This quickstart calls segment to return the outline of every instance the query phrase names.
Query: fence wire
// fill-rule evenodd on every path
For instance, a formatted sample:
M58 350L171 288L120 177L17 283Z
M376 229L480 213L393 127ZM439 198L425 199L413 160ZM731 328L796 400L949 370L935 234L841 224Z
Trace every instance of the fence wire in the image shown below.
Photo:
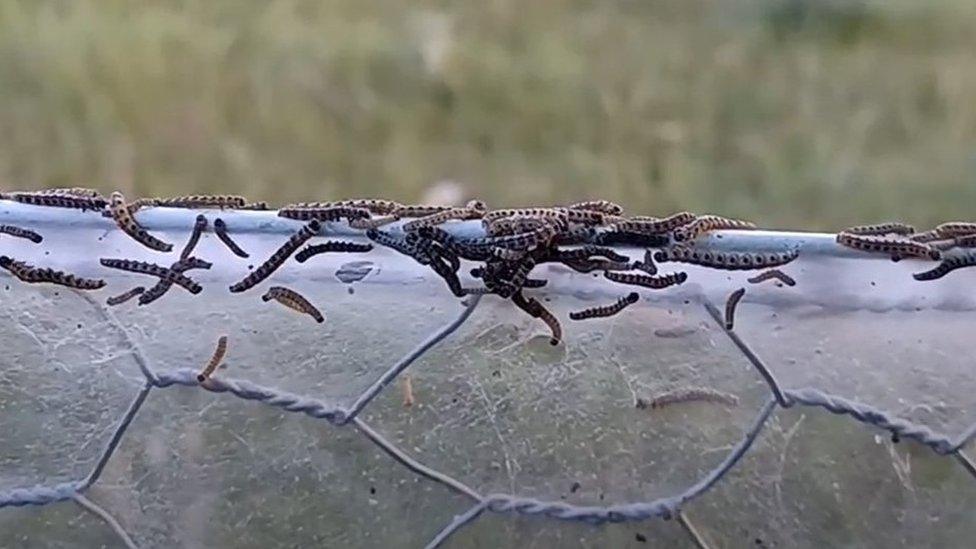
M405 468L470 500L472 506L449 522L427 544L428 548L438 547L486 513L535 516L552 520L581 522L594 525L654 519L677 520L695 545L704 548L710 546L683 510L687 503L705 494L730 473L750 450L777 410L801 407L820 409L890 433L895 439L912 439L939 455L952 457L976 479L976 465L962 450L976 434L976 423L956 435L937 432L926 426L900 418L896 414L811 387L784 388L763 360L740 335L710 300L702 298L701 305L769 387L769 396L739 440L716 466L680 492L659 499L596 506L541 499L515 493L482 493L445 472L426 465L390 441L360 417L369 404L415 362L461 327L475 311L481 300L479 295L464 297L462 311L392 365L347 406L289 392L220 374L199 381L196 367L162 372L154 370L142 350L111 311L84 292L76 292L95 308L123 337L145 379L121 417L91 471L83 478L51 485L37 485L0 491L0 507L38 506L71 501L108 524L126 547L136 547L134 540L109 513L88 498L86 493L99 479L141 409L155 391L166 389L198 390L227 395L322 420L337 428L352 428Z

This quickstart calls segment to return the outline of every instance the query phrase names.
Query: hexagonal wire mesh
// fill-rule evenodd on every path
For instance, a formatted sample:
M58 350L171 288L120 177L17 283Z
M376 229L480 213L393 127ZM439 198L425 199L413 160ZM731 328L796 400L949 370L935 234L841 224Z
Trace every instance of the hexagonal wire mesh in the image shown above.
M326 323L258 299L258 292L228 293L221 288L253 271L301 224L259 211L202 211L211 225L219 217L248 258L241 258L206 230L194 253L214 265L193 278L205 287L198 295L175 288L150 306L106 306L101 298L147 282L142 274L103 268L100 257L155 261L163 255L140 246L98 214L2 202L0 222L43 234L43 243L3 236L0 252L19 260L109 282L99 293L23 283L5 273L0 388L0 509L0 543L6 545L122 542L126 545L291 546L317 542L329 545L520 545L712 545L951 544L976 534L968 512L972 487L959 476L976 470L961 450L973 435L973 380L966 367L974 275L967 270L922 285L911 280L917 261L892 262L838 247L832 235L723 231L702 239L706 250L800 250L799 258L785 268L797 284L746 281L751 274L688 266L688 283L662 290L639 288L639 301L616 316L567 323L562 345L551 346L534 319L496 296L455 298L428 267L383 246L361 254L320 254L304 263L286 262L272 277L322 307ZM532 272L549 282L532 293L563 319L566 311L607 303L627 292L601 277L546 263ZM156 208L139 213L139 221L165 242L186 239L200 211ZM202 382L197 376L220 334L229 341L225 364ZM321 233L360 243L369 241L344 224L326 223ZM72 501L84 512L14 510ZM737 311L718 309L737 288L748 288ZM478 236L477 222L457 222L448 227L456 235ZM851 427L848 419L890 437ZM617 246L628 257L644 250Z

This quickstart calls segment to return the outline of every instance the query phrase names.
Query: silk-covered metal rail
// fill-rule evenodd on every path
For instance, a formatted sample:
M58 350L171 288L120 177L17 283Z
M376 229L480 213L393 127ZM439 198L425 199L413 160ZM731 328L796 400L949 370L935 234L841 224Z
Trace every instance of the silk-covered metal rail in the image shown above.
M92 473L78 481L0 490L0 507L45 504L79 499L97 480L151 391L178 386L223 393L323 419L337 427L351 426L412 472L469 498L473 505L430 541L435 546L486 512L546 516L552 519L601 523L677 517L698 545L707 543L696 533L682 507L720 482L748 451L776 409L803 406L823 409L921 443L938 454L955 456L971 474L976 470L960 450L973 434L975 426L954 436L940 434L876 408L807 387L785 388L737 333L743 328L715 311L716 328L726 332L768 386L772 396L741 439L717 467L674 496L624 505L575 506L564 502L535 499L530 495L479 493L443 472L426 467L362 421L359 414L419 357L465 322L480 300L495 300L524 313L525 330L541 334L560 346L573 337L568 328L576 319L608 324L634 311L622 306L611 315L552 315L544 296L585 295L599 308L627 294L629 303L701 302L712 312L732 288L740 287L773 265L796 285L753 285L742 300L742 304L816 304L825 308L912 311L925 309L976 310L976 298L969 292L944 291L956 276L973 277L971 250L965 247L968 223L951 221L951 239L961 239L962 247L948 243L936 249L916 238L900 224L876 224L869 238L861 228L831 234L767 231L740 220L723 221L713 214L650 217L606 202L506 210L460 208L466 215L435 215L451 208L440 205L405 205L369 199L299 205L301 220L278 216L276 211L234 207L239 201L216 209L185 209L149 204L132 210L139 228L163 242L201 242L193 255L222 273L236 273L236 280L253 280L262 291L234 293L229 299L261 301L262 294L297 276L317 280L330 271L338 278L347 265L370 263L381 267L355 279L362 284L381 284L418 273L441 284L441 291L465 303L461 315L391 367L348 406L335 405L227 376L211 367L202 384L195 369L159 373L144 365L145 385L126 412ZM0 254L78 277L105 278L107 287L84 289L86 299L128 308L112 278L120 275L102 266L104 258L177 266L180 252L127 246L135 255L123 258L112 245L133 237L96 209L64 207L55 191L40 199L0 200L0 224L24 228L44 238L29 244L0 237ZM235 239L258 235L272 245L249 248L250 258L236 254L200 228L204 217L212 221L219 216L227 236ZM633 284L648 276L641 261L658 251L666 274L682 278L681 284ZM209 294L228 294L227 281L208 272L199 279L200 293L177 293L180 299L198 299ZM91 236L87 252L58 257L56 236L68 233ZM831 278L833 262L858 259L874 262L870 274ZM872 277L883 271L898 289L879 299ZM380 238L367 239L363 215L383 219ZM305 243L325 252L313 262L293 255ZM398 212L424 211L428 217L410 217L387 223ZM673 261L692 253L719 261ZM328 319L331 305L327 300L316 303ZM64 193L64 202L72 204L78 193ZM10 285L20 281L0 271ZM277 315L301 313L282 308ZM709 227L738 227L731 230L713 230ZM148 307L165 302L171 292ZM261 277L248 274L262 268ZM725 314L737 315L734 305ZM89 204L99 204L97 193Z

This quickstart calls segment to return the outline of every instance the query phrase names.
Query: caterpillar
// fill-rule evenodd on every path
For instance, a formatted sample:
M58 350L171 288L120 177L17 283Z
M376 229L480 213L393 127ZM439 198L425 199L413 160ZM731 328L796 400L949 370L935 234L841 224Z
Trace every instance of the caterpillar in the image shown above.
M915 234L908 236L910 240L921 243L928 243L934 241L939 240L943 238L935 229Z
M529 250L546 243L554 236L556 231L550 226L544 226L535 230L506 236L479 238L457 241L458 244L473 248L482 248L501 247L519 250Z
M567 209L574 210L589 210L612 216L618 216L623 214L623 207L615 203L605 200L593 200L591 201L587 201L575 203L567 206Z
M66 188L54 188L37 191L32 194L45 195L67 195L90 198L97 198L101 196L98 190L89 188L79 187L70 187Z
M948 238L960 236L964 236L976 233L976 223L972 222L949 222L938 225L935 229L935 231L941 238Z
M418 205L398 205L391 213L401 218L416 218L428 216L434 214L451 209L452 209L452 206Z
M976 247L976 234L972 234L970 235L960 236L955 238L953 243L956 246L964 248L971 248Z
M488 212L488 206L484 201L476 199L472 199L467 202L465 206L466 208L483 212Z
M604 224L604 214L598 211L593 210L581 209L555 208L555 210L566 215L567 220L572 223L576 223L584 225L600 225Z
M229 287L232 293L242 292L253 287L268 277L276 270L301 246L321 230L321 225L319 221L313 219L294 234L266 261L242 280Z
M152 206L184 208L191 209L231 208L236 209L242 208L248 203L245 197L234 195L187 195L183 196L160 198L155 198L149 199Z
M660 250L654 253L653 258L658 262L680 262L724 270L748 270L782 266L798 258L799 252L795 249L783 252L749 253L735 252L719 252L704 250L686 246L674 246L670 248Z
M8 271L21 281L28 283L50 283L83 290L95 290L106 286L105 280L84 278L48 268L39 268L24 262L14 260L7 256L0 256L0 266Z
M523 215L515 215L507 217L496 219L486 224L486 232L491 236L502 236L535 230L551 223L553 218L534 217Z
M608 245L619 245L634 246L648 248L657 248L665 246L669 244L669 238L663 234L647 234L610 228L612 230L596 233L590 240L593 244Z
M403 397L403 406L408 408L413 406L415 402L411 376L408 374L404 374L401 382Z
M533 298L526 298L519 292L515 292L511 297L512 301L520 308L534 318L540 318L549 328L551 333L550 344L554 346L558 345L562 338L562 330L557 318L538 301Z
M698 217L690 223L674 230L673 235L674 239L679 242L692 240L703 234L716 230L729 229L756 229L755 224L747 221L726 218L714 215L704 215Z
M45 193L42 194L19 192L13 193L8 197L17 202L30 205L78 209L85 211L89 210L98 211L102 210L106 207L107 203L103 198L97 196L92 197L69 194Z
M290 205L283 208L279 209L277 215L281 217L301 221L335 221L345 218L349 220L369 218L371 213L367 209L344 206L310 207Z
M873 236L891 234L896 234L906 236L914 234L916 229L913 226L898 222L888 222L879 224L855 226L843 230L842 232L858 235L864 235Z
M125 198L120 192L116 191L110 195L109 210L112 217L120 229L136 241L155 251L168 252L173 248L172 244L162 241L151 235L139 225L126 205Z
M110 306L114 306L122 304L143 293L146 289L142 286L137 286L121 294L107 298L106 303Z
M540 288L546 286L549 280L544 279L526 278L523 284L523 288Z
M641 398L637 399L637 408L644 409L648 408L659 409L669 405L690 402L709 402L723 404L732 407L738 406L739 400L737 396L712 389L703 387L686 387L676 389L658 394L648 401Z
M377 228L394 222L400 219L399 217L394 215L387 215L378 217L354 219L350 220L348 223L351 228L364 230Z
M496 248L490 248L490 254L494 257L508 261L517 261L525 256L526 252L518 250L513 250L505 248Z
M696 220L697 216L690 212L679 212L663 218L635 217L616 223L612 226L613 230L617 231L642 234L661 235L671 232Z
M267 202L263 201L259 201L255 202L249 202L238 208L242 210L247 210L266 211L270 209Z
M498 219L517 216L554 219L558 223L564 226L569 222L568 214L566 209L554 208L516 208L512 209L502 209L490 211L484 214L483 219L487 222L492 222Z
M172 287L173 282L166 279L162 279L148 290L140 295L138 303L141 306L147 305L160 298ZM175 273L181 274L190 269L210 269L212 264L206 261L193 257L180 260L171 265L170 269Z
M645 287L653 289L662 289L682 284L687 281L688 274L684 272L678 272L655 276L640 274L623 273L607 271L603 273L605 278L614 282Z
M765 271L753 277L747 279L748 282L754 284L758 284L767 280L776 279L786 285L791 287L796 285L795 280L778 269L770 269L772 270Z
M580 320L612 316L618 313L630 305L636 303L639 299L639 294L636 292L631 292L626 296L619 299L614 303L610 305L594 307L575 312L570 312L568 317L572 320Z
M0 233L20 238L28 239L34 243L38 243L42 242L43 238L41 235L33 231L12 225L0 224Z
M262 297L262 300L266 302L273 299L285 306L291 309L301 313L307 314L313 318L319 323L324 322L325 318L317 308L313 306L310 302L298 293L288 288L281 286L271 286Z
M913 278L918 281L929 281L938 279L957 269L968 267L976 266L976 254L970 252L970 254L946 257L937 267L927 271L913 274Z
M745 294L746 292L745 288L740 288L730 294L726 301L725 314L725 329L731 331L734 326L734 318L736 309L739 302Z
M632 266L630 262L619 262L602 259L586 259L578 260L571 259L567 260L561 260L562 264L580 273L587 273L595 271L627 271L632 270Z
M365 209L372 213L382 215L391 214L404 205L394 201L382 199L344 199L346 200L333 201L322 203L316 203L316 207L344 207Z
M602 246L592 245L585 245L581 247L569 250L564 250L556 249L551 251L549 256L556 260L584 260L589 259L594 256L602 257L614 262L622 263L626 263L630 261L629 257L618 253L611 248Z
M403 231L408 232L412 232L422 227L438 225L450 220L458 220L477 219L481 218L484 213L480 211L466 208L453 208L425 216L406 223L402 227Z
M653 257L651 250L647 249L644 254L643 261L634 261L633 267L650 275L658 275L658 269Z
M201 214L196 217L191 234L187 242L183 248L180 255L181 260L186 259L190 256L198 243L203 232L207 227L208 223L206 217Z
M220 218L216 218L214 222L214 231L219 240L235 255L242 258L248 258L249 254L242 249L230 236L225 222Z
M170 283L179 285L188 291L193 294L198 294L203 288L197 283L176 270L151 263L139 261L121 259L101 258L100 262L103 266L125 271L153 276ZM148 292L146 292L140 299L141 302Z
M370 244L363 244L345 241L328 241L320 244L308 245L296 254L295 258L297 262L303 263L312 257L323 253L332 252L359 253L363 253L371 251L374 247Z
M430 263L431 259L430 255L418 245L408 241L404 238L397 236L375 229L371 229L366 232L367 237L381 245L388 247L407 256L411 257L419 263L425 265Z
M222 361L226 353L227 347L227 335L221 335L218 339L216 347L212 356L202 371L197 376L197 381L201 383L205 382L213 373Z
M836 240L841 245L860 251L885 253L896 259L904 257L913 257L925 259L938 260L942 253L926 244L908 240L898 240L878 237L855 235L842 232L837 235Z

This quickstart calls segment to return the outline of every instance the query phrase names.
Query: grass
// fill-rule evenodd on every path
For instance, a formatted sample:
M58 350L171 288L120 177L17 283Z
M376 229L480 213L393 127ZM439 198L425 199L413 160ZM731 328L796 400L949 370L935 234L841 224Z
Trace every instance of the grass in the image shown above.
M966 2L707 0L599 3L562 1L426 2L172 0L145 2L0 0L0 189L87 185L141 195L234 192L275 202L357 196L419 200L434 182L450 180L496 207L602 197L624 202L632 212L709 211L750 218L768 226L819 229L897 218L924 225L952 218L971 218L976 194L976 10Z

